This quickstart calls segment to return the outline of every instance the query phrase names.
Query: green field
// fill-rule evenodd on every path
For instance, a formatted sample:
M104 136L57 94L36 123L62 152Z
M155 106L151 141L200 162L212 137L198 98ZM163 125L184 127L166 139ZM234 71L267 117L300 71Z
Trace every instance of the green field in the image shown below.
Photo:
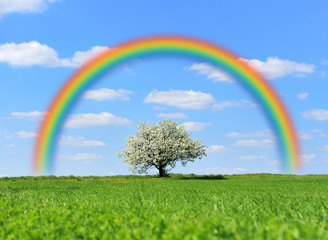
M304 176L255 174L227 176L225 180L205 179L195 179L196 175L185 179L176 175L170 178L159 178L152 176L76 177L0 178L0 239L207 239L328 239L328 176L310 175Z

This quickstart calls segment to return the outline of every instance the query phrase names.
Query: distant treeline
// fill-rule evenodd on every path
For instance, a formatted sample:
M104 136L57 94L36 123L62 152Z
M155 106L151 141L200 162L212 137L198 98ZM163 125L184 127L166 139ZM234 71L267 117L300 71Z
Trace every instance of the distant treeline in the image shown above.
M318 175L314 174L304 175L280 174L259 173L255 174L243 174L223 175L219 174L199 175L191 173L192 174L184 174L172 173L165 177L160 177L157 175L125 175L103 176L76 176L72 175L66 176L57 176L53 175L43 176L32 176L10 177L1 177L0 181L14 181L23 180L30 181L43 180L66 181L93 181L116 182L144 181L150 181L173 180L192 180L190 179L199 180L214 180L237 179L282 179L280 178L289 179L305 179L309 178L314 179L328 179L328 175Z
M43 176L31 176L9 177L4 177L0 178L0 181L12 181L25 180L29 181L42 180L46 180L69 181L94 181L127 180L149 180L154 179L152 180L168 179L166 180L172 179L177 180L198 179L219 180L226 179L224 175L219 174L213 175L214 174L207 175L185 174L181 174L171 173L167 177L161 178L157 175L126 175L104 176L76 176L72 175L66 176L57 176L53 175Z

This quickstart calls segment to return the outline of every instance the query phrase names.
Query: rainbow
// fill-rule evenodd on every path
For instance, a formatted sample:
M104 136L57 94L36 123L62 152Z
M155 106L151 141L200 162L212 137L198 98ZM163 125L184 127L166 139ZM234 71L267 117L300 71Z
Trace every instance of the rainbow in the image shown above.
M80 98L83 93L87 89L102 76L109 71L125 63L134 59L156 55L175 55L184 56L207 62L227 72L245 87L254 97L262 107L272 127L277 139L277 143L283 166L285 170L296 171L300 169L301 165L300 151L299 147L298 138L290 117L283 103L274 90L262 76L245 62L238 60L237 56L219 46L208 43L203 41L185 37L169 36L160 36L139 39L125 43L111 50L106 50L94 58L78 70L64 85L53 100L40 127L39 136L36 141L34 154L33 167L37 173L50 173L53 167L56 145L58 137L64 122L74 105Z

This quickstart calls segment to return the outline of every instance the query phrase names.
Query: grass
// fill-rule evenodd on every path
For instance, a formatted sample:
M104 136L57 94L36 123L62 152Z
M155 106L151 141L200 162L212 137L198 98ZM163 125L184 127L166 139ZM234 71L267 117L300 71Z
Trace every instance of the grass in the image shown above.
M36 177L0 178L0 239L220 239L328 239L328 176L322 175L302 176L259 174L223 176L219 175L205 176L175 174L168 178L159 178L154 176L70 177Z

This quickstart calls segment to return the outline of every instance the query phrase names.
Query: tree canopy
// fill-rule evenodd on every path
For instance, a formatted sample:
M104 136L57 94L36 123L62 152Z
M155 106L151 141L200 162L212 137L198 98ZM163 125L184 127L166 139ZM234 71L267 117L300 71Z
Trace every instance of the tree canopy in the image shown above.
M206 146L202 145L202 140L192 140L190 137L191 133L188 133L183 125L174 121L168 120L164 120L163 122L159 122L158 125L141 122L137 127L138 130L135 136L128 136L126 144L125 143L126 148L121 150L117 155L118 157L123 158L123 162L129 163L131 172L146 173L149 168L154 167L159 171L159 176L162 177L166 175L171 169L175 167L177 162L181 162L184 167L189 162L193 162L196 158L200 159L206 155Z

